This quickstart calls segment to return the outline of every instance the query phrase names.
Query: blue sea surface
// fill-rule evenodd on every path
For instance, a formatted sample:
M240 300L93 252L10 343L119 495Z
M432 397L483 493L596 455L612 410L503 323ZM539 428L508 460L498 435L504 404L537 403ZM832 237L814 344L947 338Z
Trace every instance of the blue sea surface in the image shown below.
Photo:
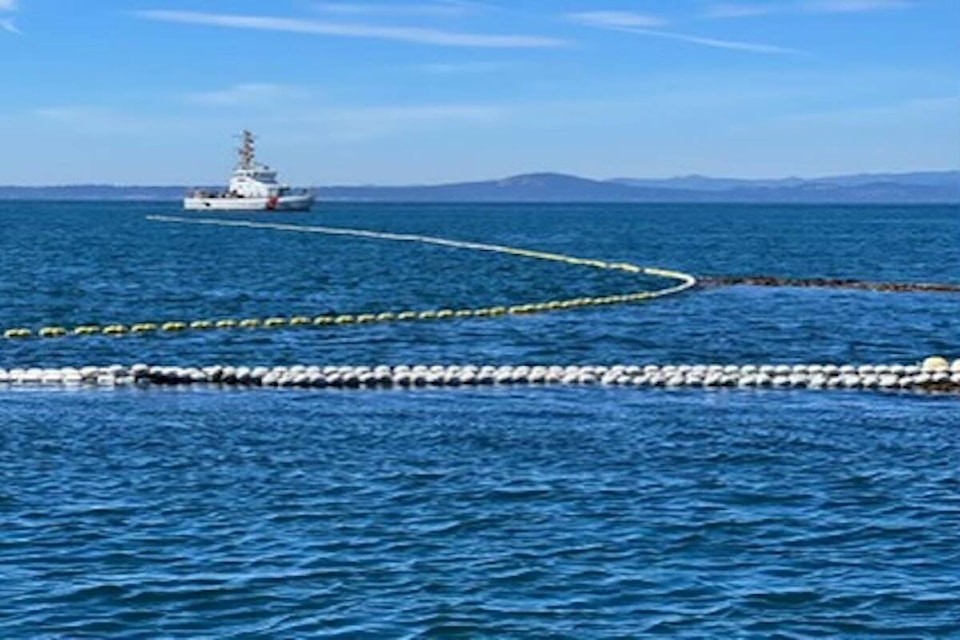
M0 638L341 638L960 637L960 400L955 396L837 391L666 390L591 387L386 390L56 389L0 388ZM660 285L628 274L445 247L270 230L165 224L146 220L148 213L179 214L171 204L0 202L0 328L460 308L617 293ZM707 288L649 303L525 316L336 327L0 342L0 367L146 363L194 365L385 364L910 363L934 353L960 358L960 299L956 294L738 287ZM232 215L224 217L423 234L676 269L700 275L763 275L960 283L960 208L947 206L405 205L323 203L310 214Z

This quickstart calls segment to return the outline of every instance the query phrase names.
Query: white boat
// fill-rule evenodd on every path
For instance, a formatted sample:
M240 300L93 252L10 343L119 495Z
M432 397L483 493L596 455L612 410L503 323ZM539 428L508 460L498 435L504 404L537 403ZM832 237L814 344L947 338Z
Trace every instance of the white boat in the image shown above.
M191 191L184 199L183 206L188 210L223 211L308 211L314 203L314 195L309 189L295 189L277 181L277 172L269 167L257 162L255 158L255 136L245 129L242 133L242 143L238 150L239 161L232 175L227 190L215 192L200 189Z

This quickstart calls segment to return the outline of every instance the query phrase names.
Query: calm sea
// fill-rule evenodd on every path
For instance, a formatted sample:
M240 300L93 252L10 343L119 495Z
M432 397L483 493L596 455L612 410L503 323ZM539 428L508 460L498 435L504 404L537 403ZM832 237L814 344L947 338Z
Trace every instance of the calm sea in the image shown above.
M427 637L631 638L636 637L960 637L960 404L955 397L848 392L554 388L511 388L398 391L271 390L29 390L0 388L0 638ZM178 213L174 204L1 202L0 212L0 327L474 307L636 290L630 275L425 245L261 230L148 223L149 213ZM956 295L730 287L697 291L648 304L483 320L51 341L0 341L0 367L105 364L519 364L912 362L934 353L960 358L960 300ZM755 274L960 283L960 210L956 207L867 207L612 205L323 205L310 214L284 214L281 221L425 234L669 268L705 275Z

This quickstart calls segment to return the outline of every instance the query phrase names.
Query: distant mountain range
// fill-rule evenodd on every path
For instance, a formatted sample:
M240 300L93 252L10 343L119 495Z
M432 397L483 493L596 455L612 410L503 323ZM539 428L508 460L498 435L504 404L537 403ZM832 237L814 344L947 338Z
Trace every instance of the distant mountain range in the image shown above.
M524 174L499 180L416 186L383 187L379 186L341 186L315 187L321 200L375 202L545 202L726 203L797 203L877 204L888 203L923 204L960 204L960 171L933 171L927 172L846 175L812 179L790 178L761 180L717 178L696 175L663 179L620 178L602 181L555 173ZM49 200L128 200L171 201L180 199L186 189L180 186L71 185L35 187L0 186L0 199Z

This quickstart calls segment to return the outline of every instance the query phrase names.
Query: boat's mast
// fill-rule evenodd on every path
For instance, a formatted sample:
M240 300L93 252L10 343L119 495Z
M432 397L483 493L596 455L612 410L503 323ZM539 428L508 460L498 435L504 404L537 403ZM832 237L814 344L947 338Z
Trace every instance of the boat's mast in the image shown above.
M243 130L241 147L237 151L240 159L239 168L246 170L253 170L255 161L255 138L251 131Z

